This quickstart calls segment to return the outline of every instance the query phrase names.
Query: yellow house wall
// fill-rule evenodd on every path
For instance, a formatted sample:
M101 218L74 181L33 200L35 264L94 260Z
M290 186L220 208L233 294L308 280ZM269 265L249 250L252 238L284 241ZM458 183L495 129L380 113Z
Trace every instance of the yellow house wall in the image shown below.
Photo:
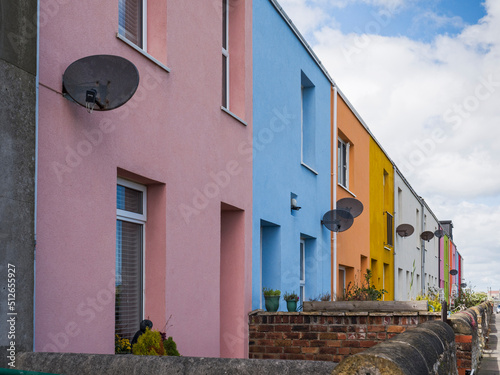
M370 140L370 259L369 264L372 271L372 282L378 290L383 288L388 292L384 296L383 300L394 300L394 247L387 244L387 216L386 211L394 215L394 178L393 165L382 150L372 138ZM385 183L384 182L384 172L386 172Z

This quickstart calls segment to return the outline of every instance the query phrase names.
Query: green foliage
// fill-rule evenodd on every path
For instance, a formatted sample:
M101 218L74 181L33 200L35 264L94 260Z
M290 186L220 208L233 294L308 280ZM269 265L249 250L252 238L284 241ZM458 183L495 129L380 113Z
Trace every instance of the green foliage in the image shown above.
M474 292L473 287L471 287L464 289L460 288L458 298L455 299L455 306L463 305L468 308L478 305L483 302L487 299L487 294L482 292Z
M179 351L178 353L177 347L175 342L171 336L170 336L165 340L163 342L163 346L165 350L165 354L169 356L180 356Z
M115 334L115 354L130 353L131 351L130 341L129 340L125 338L121 338L118 334Z
M373 284L369 285L372 277L372 273L370 269L367 269L364 275L364 282L361 283L361 285L353 284L351 281L347 286L343 297L338 300L355 301L374 301L378 300L382 298L383 294L388 292L384 289L377 289Z
M436 288L431 287L428 292L424 295L418 295L416 298L417 301L422 300L427 300L428 302L428 311L433 311L437 312L442 310L442 306L439 300L439 290Z
M264 297L265 296L279 296L281 295L281 291L276 289L276 290L269 288L264 287L263 290Z
M285 292L283 298L286 301L297 301L299 300L299 296L294 292L288 293L290 292Z
M144 333L138 338L137 343L134 344L132 350L133 354L138 355L164 355L165 351L160 332L149 330L149 326Z

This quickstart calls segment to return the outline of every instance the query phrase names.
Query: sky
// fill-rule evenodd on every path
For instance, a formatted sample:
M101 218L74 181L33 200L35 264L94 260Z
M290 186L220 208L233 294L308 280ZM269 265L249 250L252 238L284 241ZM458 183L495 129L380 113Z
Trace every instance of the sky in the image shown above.
M311 46L340 89L344 93L373 133L419 195L423 197L439 220L453 220L453 239L465 261L465 281L477 291L500 290L500 1L494 0L280 0L280 4Z

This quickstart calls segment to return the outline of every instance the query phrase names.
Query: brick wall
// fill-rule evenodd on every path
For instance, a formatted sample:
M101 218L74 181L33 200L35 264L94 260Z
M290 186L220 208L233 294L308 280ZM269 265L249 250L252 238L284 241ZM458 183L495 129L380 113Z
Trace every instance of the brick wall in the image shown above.
M409 328L430 320L440 319L440 313L417 312L409 313L328 312L310 312L292 313L282 312L270 313L257 310L249 314L249 358L260 359L317 360L339 362L348 356L359 353L404 331Z

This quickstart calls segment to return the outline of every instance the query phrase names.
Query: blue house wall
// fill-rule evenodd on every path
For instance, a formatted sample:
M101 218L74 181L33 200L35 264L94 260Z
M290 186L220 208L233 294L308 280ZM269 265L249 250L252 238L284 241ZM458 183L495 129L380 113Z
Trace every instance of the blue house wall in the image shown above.
M330 292L331 273L330 232L320 224L323 214L330 209L330 108L331 86L330 81L301 40L271 0L253 0L253 224L252 309L265 308L261 287L280 289L282 293L294 291L299 295L301 274L301 240L305 246L304 272L305 276L305 299L315 298L322 293ZM296 198L300 210L291 210L291 198ZM286 310L286 303L281 299L280 310Z

